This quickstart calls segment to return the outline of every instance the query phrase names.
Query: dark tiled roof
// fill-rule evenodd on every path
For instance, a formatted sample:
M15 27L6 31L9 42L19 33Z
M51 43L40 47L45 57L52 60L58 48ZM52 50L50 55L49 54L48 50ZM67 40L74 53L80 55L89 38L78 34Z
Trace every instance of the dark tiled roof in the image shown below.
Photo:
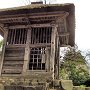
M46 7L59 6L65 6L73 4L71 3L66 3L64 4L32 4L24 6L14 7L10 8L0 9L0 12L5 11L20 10L23 9L28 9L41 8Z

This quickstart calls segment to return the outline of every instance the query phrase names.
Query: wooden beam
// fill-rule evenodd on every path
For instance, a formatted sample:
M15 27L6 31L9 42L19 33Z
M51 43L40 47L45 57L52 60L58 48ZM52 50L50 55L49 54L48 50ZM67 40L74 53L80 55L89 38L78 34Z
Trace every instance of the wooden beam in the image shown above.
M9 26L9 29L15 29L22 28L35 27L51 27L51 24L49 23L45 23L47 24L37 24L25 25L21 25Z
M56 16L61 15L65 15L69 12L63 11L56 11L54 12L50 12L38 13L31 13L26 15L26 12L25 14L13 15L8 15L0 16L0 20L6 19L7 18L11 18L9 19L13 18L18 19L15 17L27 19L27 17L30 18L43 17L48 16L46 17L51 16Z
M32 27L51 27L51 24L49 23L45 23L47 24L35 24L29 25Z
M47 47L51 46L51 43L46 43L40 44L41 43L37 44L31 44L28 46L32 48L35 47Z
M16 48L21 47L25 47L27 45L25 44L15 44L11 45L7 45L6 48L9 48L18 47Z

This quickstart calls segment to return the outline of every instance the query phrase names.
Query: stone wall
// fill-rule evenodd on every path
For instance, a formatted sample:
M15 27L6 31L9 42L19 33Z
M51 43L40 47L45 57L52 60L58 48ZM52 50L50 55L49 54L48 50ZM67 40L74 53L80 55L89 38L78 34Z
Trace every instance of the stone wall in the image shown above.
M40 80L42 81L38 80L40 81L34 79L32 80L28 77L29 78L25 77L0 77L0 90L90 90L90 88L89 87L85 87L73 86L72 81L70 80L60 80L48 81Z

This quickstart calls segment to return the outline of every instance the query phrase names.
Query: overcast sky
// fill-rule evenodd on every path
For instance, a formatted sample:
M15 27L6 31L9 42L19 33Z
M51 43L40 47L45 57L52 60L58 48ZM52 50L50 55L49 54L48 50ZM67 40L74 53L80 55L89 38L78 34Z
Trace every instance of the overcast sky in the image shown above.
M76 28L75 31L76 29L75 42L78 46L80 50L90 50L90 12L89 7L90 9L90 2L89 4L90 1L88 0L56 0L50 3L52 3L62 4L63 3L74 3L76 8L76 13L75 11L76 17ZM30 2L27 1L29 0L0 0L0 8L16 7L18 6L25 5ZM30 0L33 1L35 0ZM49 3L48 1L47 3Z

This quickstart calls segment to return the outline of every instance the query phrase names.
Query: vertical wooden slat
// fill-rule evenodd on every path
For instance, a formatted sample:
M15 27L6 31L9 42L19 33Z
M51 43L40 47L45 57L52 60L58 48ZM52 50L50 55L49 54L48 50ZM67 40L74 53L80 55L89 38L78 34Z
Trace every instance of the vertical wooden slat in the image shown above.
M32 27L31 34L31 44L33 44L33 29Z
M35 44L35 28L33 28L33 44Z
M13 38L13 30L11 28L11 39L10 44L12 44Z
M23 40L23 44L25 44L26 38L26 29L24 27L24 31Z
M47 44L47 37L48 33L47 35L48 29L48 27L45 27L45 31L46 41Z
M50 27L48 27L48 43L50 43Z
M11 44L11 37L12 33L10 28L9 30L10 35L9 38L9 44Z
M32 35L31 33L32 37L32 44L34 44L34 28L32 28Z
M21 44L25 43L24 42L24 27L22 30L22 43Z
M14 29L14 37L13 44L15 44L16 33L16 29Z
M37 42L38 44L40 42L39 37L39 32L40 34L39 29L38 27L37 30Z
M25 27L23 30L23 43L24 45L25 37Z
M12 38L13 36L12 40L12 44L14 44L14 31L15 29L12 30L13 33Z
M32 63L32 71L33 69L34 59L34 55L32 55L33 62ZM31 50L31 49L30 48L30 50Z
M22 44L22 29L20 29L20 35L21 33L20 38L20 44Z
M7 43L8 46L10 43L10 35L11 37L10 32L10 28L8 31Z
M21 44L23 44L23 32L24 34L23 30L25 29L21 29L22 33L22 34Z
M46 70L49 71L50 71L50 47L46 47Z
M11 34L12 32L11 37L11 44L13 44L13 30L11 28Z
M51 29L50 26L48 30L50 31L48 31L49 33L49 43L51 43Z
M25 29L23 29L23 43L24 45L25 37Z
M18 43L21 44L20 42L21 38L21 30L19 28L20 34Z
M41 28L39 28L39 34L40 32L39 36L40 42L39 42L40 44L42 39L41 34Z
M42 69L42 51L41 53L41 71ZM39 49L42 50L42 49L43 48Z
M35 28L33 28L33 45L35 42Z
M34 44L34 28L32 28L32 44Z
M20 44L22 44L22 30L20 28L21 33L20 38Z
M16 44L18 44L18 29L15 29L16 31L15 43Z
M35 31L36 33L35 32L36 39L36 43L38 43L38 29L37 27Z
M43 42L41 43L44 43L45 35L45 28L43 28Z
M46 31L47 37L47 44L49 41L49 27L47 27L47 33Z
M43 43L43 30L41 28L41 43Z
M39 65L38 58L38 53L37 56L37 70L38 68L38 63ZM39 51L38 50L38 52L39 52Z
M37 28L35 28L35 37L34 35L35 39L35 43L34 44L38 43L37 42L37 36L36 38L37 32Z
M9 29L10 31L10 43L8 44L12 44L11 43L12 32L11 29Z
M26 44L27 36L27 30L25 28L25 33L24 44ZM30 37L31 37L31 36L30 35Z

